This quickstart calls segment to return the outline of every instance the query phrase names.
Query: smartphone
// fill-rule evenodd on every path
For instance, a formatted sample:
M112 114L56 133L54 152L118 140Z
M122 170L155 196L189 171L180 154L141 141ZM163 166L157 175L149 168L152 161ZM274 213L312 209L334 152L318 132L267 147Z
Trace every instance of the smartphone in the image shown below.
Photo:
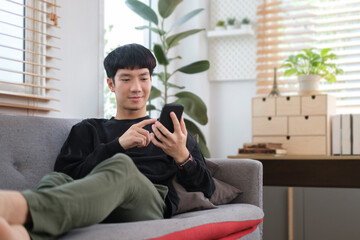
M183 105L179 104L165 104L162 109L160 116L158 119L159 123L160 122L172 133L174 132L174 128L171 117L170 118L170 113L173 112L175 113L179 122L180 122L181 117L184 109ZM155 135L156 140L160 142L162 142L156 137ZM160 130L159 130L161 134L162 134Z
M165 104L162 109L159 119L158 119L160 123L161 123L172 133L174 132L174 128L171 117L170 118L170 113L173 112L175 113L179 122L180 122L182 114L184 110L184 109L183 105L179 104Z

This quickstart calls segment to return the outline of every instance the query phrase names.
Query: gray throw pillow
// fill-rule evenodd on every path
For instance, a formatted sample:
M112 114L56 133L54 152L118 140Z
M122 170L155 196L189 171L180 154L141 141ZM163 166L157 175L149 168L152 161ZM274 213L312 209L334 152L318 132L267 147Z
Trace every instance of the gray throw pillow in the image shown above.
M205 159L206 164L209 171L212 177L213 175L214 177L215 172L218 170L219 166L218 164L212 161Z
M224 182L217 179L213 178L215 185L215 191L210 199L206 198L202 192L189 192L181 185L180 185L175 177L172 182L176 192L179 198L178 208L175 214L191 211L209 209L216 208L216 204L217 205L225 204L230 202L238 196L241 192L240 190Z
M179 202L177 212L176 210L175 214L179 214L185 212L199 210L217 208L214 204L210 202L208 198L206 198L202 192L188 192L183 186L179 184L176 177L175 177L172 182L176 192L179 198Z
M215 178L213 178L215 185L216 188L214 193L213 194L210 198L210 202L216 205L220 205L229 203L242 193L242 191L238 189L233 186Z

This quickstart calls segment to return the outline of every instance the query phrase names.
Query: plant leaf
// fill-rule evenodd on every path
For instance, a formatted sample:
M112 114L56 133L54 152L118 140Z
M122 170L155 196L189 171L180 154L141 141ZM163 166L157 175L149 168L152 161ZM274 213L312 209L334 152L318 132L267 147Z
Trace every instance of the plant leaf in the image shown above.
M199 8L201 9L196 9L188 13L178 20L170 27L169 32L175 28L181 25L192 18L193 17L200 13L200 12L204 10L203 8Z
M157 76L160 81L163 81L164 79L164 72L159 72L161 73L153 73L153 76Z
M201 60L203 61L198 61L185 66L178 69L175 72L177 71L188 74L192 74L199 73L205 71L209 69L210 65L209 61L205 60Z
M203 134L199 128L198 128L196 124L191 121L191 120L184 118L185 123L188 131L192 136L198 135L199 137L199 146L202 153L205 157L210 157L210 152L206 145L206 142Z
M323 77L329 82L336 82L336 78L333 74L329 73L330 74L327 74Z
M320 57L325 57L330 50L331 52L331 49L329 48L326 48L322 49L320 55L322 56Z
M186 91L182 91L184 92L178 92L178 93L174 95L179 98L173 103L180 104L184 105L184 112L190 117L194 119L194 120L202 125L206 125L208 121L207 112L207 108L205 104L201 99L201 98L196 95L193 93Z
M290 69L289 69L284 72L284 76L290 76L296 73L297 73L298 70L296 68L292 68Z
M170 16L179 3L183 2L181 1L183 0L158 0L158 11L160 15L162 18L166 18Z
M165 54L161 45L157 44L155 44L154 47L154 53L159 64L164 65L168 65L169 63L169 62Z
M168 82L167 84L169 88L172 88L183 89L186 87L184 86L179 86Z
M181 59L183 58L181 56L177 56L177 57L170 58L168 59L170 63L172 60Z
M282 68L291 68L292 66L292 64L288 62L283 64L279 67Z
M311 48L309 49L303 49L303 50L306 54L308 57L312 57L313 53L313 49Z
M166 32L162 30L157 28L151 27L145 25L143 26L135 27L135 29L139 30L148 29L160 35L161 36L165 34L166 34Z
M149 103L146 107L146 111L149 111L156 110L156 107L154 105L150 104Z
M161 96L162 92L158 89L156 87L152 86L151 89L148 101L149 101Z
M182 32L172 35L167 38L166 37L166 41L168 48L169 49L177 45L179 41L189 36L197 33L206 29L192 29L194 30L190 30L183 32Z
M150 7L143 3L137 0L126 0L126 5L134 12L144 19L148 21L152 22L157 25L158 25L158 18L155 12Z

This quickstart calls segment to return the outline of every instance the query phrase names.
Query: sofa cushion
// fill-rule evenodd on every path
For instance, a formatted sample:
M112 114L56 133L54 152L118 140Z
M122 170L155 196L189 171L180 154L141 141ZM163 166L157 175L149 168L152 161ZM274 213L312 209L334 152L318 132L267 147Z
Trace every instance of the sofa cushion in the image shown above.
M175 214L185 213L184 212L199 210L216 208L216 206L206 198L202 192L188 192L183 186L179 184L176 178L174 178L172 182L172 183L177 194L179 198L179 202L177 212L176 210Z
M206 198L202 192L189 192L182 186L178 182L175 177L172 182L177 194L179 198L179 203L178 208L175 214L183 213L190 211L208 209L216 208L216 205L220 205L229 203L239 195L242 191L220 180L213 178L215 186L215 191L210 199ZM206 159L206 164L212 176L215 174L219 167L218 164Z
M222 181L215 178L213 178L215 185L216 188L214 193L213 194L210 199L210 202L216 205L220 205L229 203L230 202L242 193L242 191Z
M257 229L257 225L262 222L264 215L262 210L256 206L248 204L229 204L222 205L215 209L191 212L177 215L170 219L155 220L147 221L135 222L116 224L99 224L84 228L76 229L62 236L59 240L80 240L84 239L91 240L96 240L100 239L109 240L116 240L120 239L124 240L143 239L194 239L194 240L222 238L228 236L234 236L228 239L235 239L239 238L240 234L248 234ZM197 235L195 234L206 228L209 233L205 236ZM223 232L222 228L225 224L226 227ZM225 223L232 223L228 225Z

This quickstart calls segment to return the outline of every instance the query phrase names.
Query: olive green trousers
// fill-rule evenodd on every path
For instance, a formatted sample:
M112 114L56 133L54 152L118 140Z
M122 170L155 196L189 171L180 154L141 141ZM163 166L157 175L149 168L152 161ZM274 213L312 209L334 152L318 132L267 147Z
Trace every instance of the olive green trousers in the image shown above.
M32 223L26 225L30 237L34 240L54 239L72 229L88 226L98 223L103 222L115 223L156 219L162 219L166 210L165 200L168 190L166 186L151 183L137 168L131 159L126 154L117 154L112 157L102 162L95 167L90 174L80 180L75 180L65 174L57 172L50 173L42 178L37 186L36 190L26 190L22 192L29 206L29 211Z

